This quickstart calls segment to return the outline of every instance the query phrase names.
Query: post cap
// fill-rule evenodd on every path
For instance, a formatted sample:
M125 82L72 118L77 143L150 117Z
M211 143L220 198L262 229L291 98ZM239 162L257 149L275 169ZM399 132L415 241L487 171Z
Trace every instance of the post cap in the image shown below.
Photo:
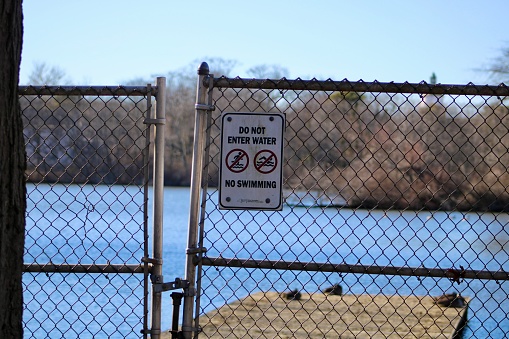
M202 62L199 67L198 70L198 75L208 75L209 73L209 67L207 63L206 62Z

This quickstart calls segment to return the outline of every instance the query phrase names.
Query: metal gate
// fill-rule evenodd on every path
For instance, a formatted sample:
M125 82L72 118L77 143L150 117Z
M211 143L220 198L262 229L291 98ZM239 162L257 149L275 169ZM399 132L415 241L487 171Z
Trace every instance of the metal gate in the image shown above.
M509 224L509 131L508 88L504 86L455 85L303 80L273 80L214 77L203 62L199 69L189 231L186 272L190 285L184 298L183 336L224 337L356 337L446 337L463 333L466 337L497 338L509 335L508 306ZM286 119L282 191L285 203L281 211L219 209L218 190L220 186L221 115L233 112L249 115L255 112L285 113Z
M23 316L25 338L61 337L70 338L112 337L132 338L147 337L149 333L149 314L152 318L151 334L160 332L161 303L159 291L152 293L149 276L154 284L160 281L162 258L162 214L163 162L166 78L157 78L157 86L137 87L74 87L24 86L19 89L27 156L27 208L23 282L25 306ZM149 255L149 237L153 239ZM154 96L157 100L153 110L152 103ZM153 209L152 216L149 210L149 201ZM153 176L148 172L153 169Z

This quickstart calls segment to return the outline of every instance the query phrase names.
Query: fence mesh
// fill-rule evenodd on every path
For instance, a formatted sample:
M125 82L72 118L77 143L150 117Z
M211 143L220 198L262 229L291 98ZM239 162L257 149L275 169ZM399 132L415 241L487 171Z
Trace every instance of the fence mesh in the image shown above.
M26 338L61 337L71 338L100 337L141 337L140 331L146 328L147 266L141 263L141 257L147 257L147 250L148 128L144 123L150 104L151 88L37 87L20 87L20 102L23 118L27 157L27 206L23 285L25 306L23 317Z
M206 175L202 216L202 236L199 246L207 249L199 264L198 322L204 337L329 337L333 338L400 337L445 337L462 328L465 337L497 338L509 335L508 307L509 223L509 142L508 87L461 86L330 81L232 79L213 78L214 87L208 89L216 109L211 114L205 171ZM218 204L221 114L229 112L283 112L286 116L283 179L284 207L282 211L220 210ZM439 297L455 294L450 307ZM468 301L468 316L465 326L461 320Z

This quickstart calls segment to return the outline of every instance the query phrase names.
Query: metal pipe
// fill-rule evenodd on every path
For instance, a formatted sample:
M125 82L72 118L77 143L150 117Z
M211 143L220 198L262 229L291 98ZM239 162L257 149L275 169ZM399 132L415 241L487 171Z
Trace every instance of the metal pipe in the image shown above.
M217 267L227 267L291 270L321 272L334 272L341 273L393 275L402 276L425 277L429 277L457 279L473 279L496 280L502 281L509 280L509 272L499 271L482 271L458 269L427 268L423 267L405 267L383 266L352 264L340 264L305 262L289 262L278 260L278 261L246 259L202 257L202 265Z
M509 86L502 84L495 86L470 84L466 85L438 84L432 85L424 82L418 83L385 83L376 81L372 82L356 81L351 82L347 80L339 81L300 80L302 79L292 80L282 79L278 80L264 79L256 79L226 78L222 77L214 79L214 87L231 88L261 89L294 90L339 91L395 93L422 94L475 95L496 96L509 96Z
M173 303L172 325L171 330L172 338L174 339L178 339L179 337L179 319L180 307L183 296L183 293L177 292L172 292L171 296Z
M144 216L143 225L143 244L144 258L149 258L149 227L148 223L149 219L148 205L149 195L149 160L150 154L149 150L151 137L151 129L149 125L146 129L145 144L143 152L143 163L146 164L143 171L144 175L144 193L143 212ZM144 279L143 283L144 285L143 308L143 339L148 339L148 331L149 299L150 295L149 288L150 287L149 280L149 264L147 260L143 260L144 274ZM151 84L147 84L148 93L147 96L147 109L145 115L145 119L151 118L153 109L152 108L152 88Z
M153 260L152 283L163 283L162 268L162 261L163 221L164 189L164 157L165 135L165 128L164 124L155 124L154 140L155 146L154 150L153 191ZM159 339L161 328L161 292L152 291L152 314L151 339ZM166 77L157 77L157 86L156 117L160 122L166 115L165 99L166 100Z
M187 246L188 250L197 248L198 223L199 219L200 195L203 166L203 159L205 140L206 116L207 111L203 109L206 104L207 89L204 82L205 78L209 75L209 68L206 62L202 62L198 70L197 94L195 116L194 142L192 163L190 193L190 205L188 235L188 242ZM183 316L182 330L184 338L191 339L193 330L192 324L193 318L193 308L195 293L196 268L193 260L195 255L194 251L188 251L185 269L185 278L189 283L189 287L184 297Z
M63 95L68 96L73 95L86 96L84 95L99 96L146 96L150 91L154 96L156 90L153 86L152 88L137 86L18 86L18 95Z
M505 96L509 96L509 86L504 84L496 85L481 85L469 84L465 85L449 84L429 84L425 82L418 83L372 82L342 80L342 81L289 79L267 79L229 78L214 78L214 87L291 90L347 91L362 92L433 94L466 95ZM147 88L134 86L18 86L18 95L83 95L116 96L124 95L135 96L147 96ZM154 95L155 89L151 88Z
M195 319L195 327L198 328L199 324L200 301L200 297L202 277L202 270L201 259L205 251L201 250L197 255L198 256L197 273L196 288ZM207 195L203 193L201 201L201 215L199 223L199 233L198 248L204 249L203 243L204 237L204 226L206 215L206 209ZM211 130L210 128L212 120L212 115L208 113L206 125L207 125L205 138L206 141L204 153L204 159L209 159L209 154L211 142L210 134ZM208 107L212 109L213 97L211 93L213 89L213 75L210 73L208 81ZM210 162L206 161L204 165L203 175L206 177L202 179L203 192L206 192L208 188L208 182L207 178L209 169ZM197 337L198 333L195 333L195 338Z
M54 264L24 263L23 272L42 273L116 273L137 274L144 273L144 265L136 264Z

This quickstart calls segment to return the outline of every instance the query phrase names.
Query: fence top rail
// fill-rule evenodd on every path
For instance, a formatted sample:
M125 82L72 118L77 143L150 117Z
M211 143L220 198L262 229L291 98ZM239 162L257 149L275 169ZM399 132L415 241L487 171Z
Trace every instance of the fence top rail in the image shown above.
M109 96L145 96L149 94L157 96L158 90L157 86L34 86L28 85L30 86L18 86L18 95L63 95L67 96L72 95Z
M237 78L229 78L224 77L214 78L213 87L224 88L266 89L273 90L302 90L335 91L372 92L418 94L437 94L460 95L473 95L496 96L504 97L509 95L509 86L503 83L496 86L492 85L477 85L470 83L464 85L442 84L429 84L423 81L419 83L412 83L406 82L402 83L390 82L366 82L361 80L357 81L350 81L346 79L339 81L334 81L330 79L324 81L315 79L305 80L299 78L292 80L284 78L280 79L252 79L236 77Z

